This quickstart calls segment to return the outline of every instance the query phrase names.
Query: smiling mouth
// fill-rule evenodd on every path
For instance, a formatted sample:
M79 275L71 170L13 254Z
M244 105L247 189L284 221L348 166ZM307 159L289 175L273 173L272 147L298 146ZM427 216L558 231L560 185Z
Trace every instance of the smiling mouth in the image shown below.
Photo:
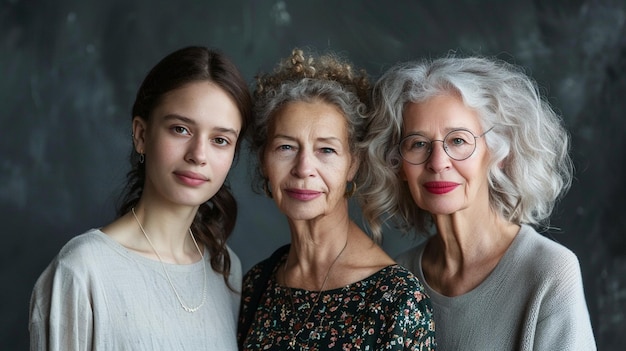
M444 194L449 192L453 190L459 186L459 184L458 183L450 182L429 182L424 184L424 188L429 192L435 194Z
M292 198L297 200L306 201L314 199L320 196L321 192L308 190L296 189L286 189L285 192L288 196Z
M183 184L191 186L198 186L203 184L209 181L210 180L205 177L201 175L191 172L176 172L175 175Z
M208 179L207 177L201 174L193 172L187 171L183 171L179 172L174 172L179 176L194 179L207 181Z

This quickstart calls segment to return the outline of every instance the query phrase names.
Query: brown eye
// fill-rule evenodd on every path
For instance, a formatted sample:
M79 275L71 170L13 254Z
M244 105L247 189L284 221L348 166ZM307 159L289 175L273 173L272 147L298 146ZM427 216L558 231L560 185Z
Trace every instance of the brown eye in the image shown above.
M188 130L184 127L180 126L175 126L172 128L174 132L178 134L182 134L186 135L190 134Z
M224 138L218 137L216 138L214 138L214 142L219 145L226 145L230 144L228 140Z

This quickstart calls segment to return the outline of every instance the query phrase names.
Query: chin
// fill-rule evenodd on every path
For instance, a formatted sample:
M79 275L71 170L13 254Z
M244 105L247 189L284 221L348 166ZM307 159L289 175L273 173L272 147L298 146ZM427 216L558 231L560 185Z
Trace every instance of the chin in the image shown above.
M313 220L314 219L323 216L323 214L318 213L314 213L307 211L295 211L291 210L289 211L281 211L285 216L292 220L301 221Z
M439 207L427 206L421 207L420 205L420 208L428 212L433 215L452 215L460 211L462 209L457 207L452 208L448 207Z
M179 197L179 198L172 201L173 202L178 204L182 206L187 206L194 207L199 206L205 203L210 200L213 196L212 194L210 197L186 196Z

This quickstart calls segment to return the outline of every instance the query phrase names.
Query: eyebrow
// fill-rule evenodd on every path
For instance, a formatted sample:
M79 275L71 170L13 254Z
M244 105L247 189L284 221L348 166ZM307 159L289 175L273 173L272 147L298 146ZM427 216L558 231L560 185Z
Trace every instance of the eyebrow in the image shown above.
M446 134L456 130L466 130L472 132L470 133L474 133L475 132L471 129L467 127L447 127L442 130ZM405 134L405 136L418 134L421 135L426 136L426 132L422 130L412 130Z
M321 137L316 139L315 140L315 141L328 142L333 142L333 141L341 144L341 139L337 137ZM281 134L277 134L271 139L285 139L293 141L297 141L297 139L293 137L287 135Z
M165 115L163 119L166 121L175 120L181 121L185 123L193 125L197 125L197 122L196 124L195 120L176 114L167 114L169 115Z
M190 118L176 114L169 114L165 116L164 115L164 120L167 121L180 121L187 124L194 126L198 126L197 125L196 121ZM219 127L219 126L212 129L219 132L231 134L238 138L239 134L239 133L236 129L224 127Z
M237 137L239 136L239 132L236 130L232 128L220 127L215 127L214 130L224 133L231 134L235 137Z

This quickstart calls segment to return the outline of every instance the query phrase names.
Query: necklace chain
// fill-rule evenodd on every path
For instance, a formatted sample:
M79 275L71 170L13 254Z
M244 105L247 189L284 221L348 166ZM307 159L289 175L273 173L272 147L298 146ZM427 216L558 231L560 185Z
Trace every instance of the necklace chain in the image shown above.
M203 292L202 299L199 305L195 307L190 307L185 304L179 294L173 283L162 259L160 255L155 248L150 239L136 215L134 208L134 206L131 210L136 221L152 249L158 258L160 262L168 282L176 296L180 304L184 310L191 313L195 312L201 308L204 304L206 300L207 287L206 280L206 263L203 256L201 251L191 230L189 227L189 233L200 256L203 263Z
M296 339L304 329L304 326L308 321L312 313L317 305L329 277L332 269L334 265L345 250L347 246L348 242L346 237L346 241L343 247L339 253L335 258L329 267L321 286L314 301L307 314L305 319L300 323L295 306L291 289L286 283L287 259L285 262L283 269L283 279L287 288L291 304L291 307L294 313L294 319L297 319L301 326L298 331L294 335L292 331L292 339L289 344L291 348L295 348Z

